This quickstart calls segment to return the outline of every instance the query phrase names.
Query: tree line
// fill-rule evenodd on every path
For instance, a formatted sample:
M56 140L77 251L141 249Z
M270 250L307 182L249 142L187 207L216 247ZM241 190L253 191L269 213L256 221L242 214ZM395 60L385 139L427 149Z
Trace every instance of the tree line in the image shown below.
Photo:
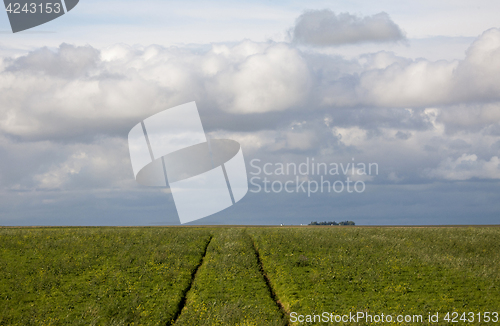
M314 221L307 225L355 225L355 222L351 221L343 221L338 223L334 221L330 221L328 222L326 221L322 222L318 222Z

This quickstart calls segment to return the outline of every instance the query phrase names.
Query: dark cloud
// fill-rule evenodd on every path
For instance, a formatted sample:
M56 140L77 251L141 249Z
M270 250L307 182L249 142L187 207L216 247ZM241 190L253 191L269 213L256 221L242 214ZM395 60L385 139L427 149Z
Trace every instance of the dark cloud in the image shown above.
M338 45L368 42L393 42L405 40L404 34L397 24L393 22L387 13L383 12L370 16L360 17L347 13L336 14L327 8L323 10L311 10L304 13L298 18L295 25L289 32L293 42L301 44L317 46L334 46Z
M411 137L411 133L407 132L398 131L395 135L395 137L402 140L406 140L410 138Z

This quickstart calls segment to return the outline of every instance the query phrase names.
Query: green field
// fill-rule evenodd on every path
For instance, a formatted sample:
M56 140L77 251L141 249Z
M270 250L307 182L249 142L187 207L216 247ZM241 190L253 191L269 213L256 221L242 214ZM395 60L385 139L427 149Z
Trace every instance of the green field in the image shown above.
M456 325L500 325L492 313L500 311L500 227L448 227L403 228L326 226L320 227L230 227L80 228L0 228L0 325L329 325L378 325L391 323L376 322L297 322L297 316L305 318L326 313L339 317L360 312L366 315L423 316L422 322L392 323L400 325L448 325L444 318L447 312L457 312ZM439 314L439 323L428 323L428 313ZM490 312L490 322L485 322L485 312Z

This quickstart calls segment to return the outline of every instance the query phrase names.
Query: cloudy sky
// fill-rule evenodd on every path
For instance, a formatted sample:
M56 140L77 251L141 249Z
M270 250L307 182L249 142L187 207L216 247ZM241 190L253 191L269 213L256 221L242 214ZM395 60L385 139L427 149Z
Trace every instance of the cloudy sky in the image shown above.
M250 177L258 176L253 165L305 162L309 159L330 164L377 163L379 174L327 176L331 182L349 178L365 182L366 190L361 193L256 192L256 186L236 205L192 224L306 224L312 221L352 220L360 225L499 224L500 218L500 49L499 2L494 0L464 1L299 1L235 1L84 0L68 14L31 30L12 34L5 10L0 17L0 225L175 225L180 223L169 189L143 187L134 180L126 138L131 128L146 117L179 104L196 101L206 133L212 138L228 138L240 141ZM295 176L270 175L270 181L295 180ZM300 181L318 180L318 175L300 175Z

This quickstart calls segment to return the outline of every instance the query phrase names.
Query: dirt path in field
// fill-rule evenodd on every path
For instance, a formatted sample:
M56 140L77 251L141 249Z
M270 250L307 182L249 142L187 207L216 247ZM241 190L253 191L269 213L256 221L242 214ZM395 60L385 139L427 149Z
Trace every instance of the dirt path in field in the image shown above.
M202 257L192 273L190 282L183 292L174 316L167 325L208 325L214 323L228 325L235 324L238 320L258 322L262 325L285 326L290 326L288 314L276 294L264 269L260 254L252 237L245 230L231 231L214 232L206 245ZM217 293L219 290L221 294L216 302L210 294ZM260 298L257 303L255 298Z
M190 282L183 292L181 301L179 303L178 308L174 316L171 321L167 323L167 326L170 326L175 324L183 309L186 303L186 300L187 294L191 288L194 281L196 277L196 275L200 267L203 263L207 253L207 250L212 240L213 236L210 236L209 240L205 246L203 254L198 264L193 271L191 275L191 279Z
M269 294L272 299L276 304L276 305L282 313L283 317L287 321L286 326L291 325L286 317L288 313L280 301L272 287L269 278L265 272L263 266L259 251L258 250L252 237L245 231L246 237L247 235L252 244L252 247L258 262L259 270L266 284Z

